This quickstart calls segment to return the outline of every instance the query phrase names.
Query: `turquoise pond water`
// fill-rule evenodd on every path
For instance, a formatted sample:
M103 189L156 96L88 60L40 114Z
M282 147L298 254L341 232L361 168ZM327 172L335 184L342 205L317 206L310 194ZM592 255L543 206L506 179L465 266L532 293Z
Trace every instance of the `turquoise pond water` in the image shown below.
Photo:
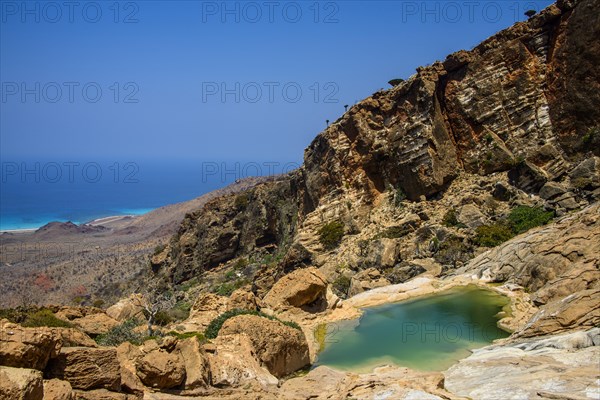
M510 335L497 327L497 322L503 315L503 308L510 302L507 298L494 292L471 286L455 288L441 293L412 300L365 309L360 319L329 324L317 329L316 336L322 345L315 366L325 365L344 370L360 372L366 372L379 365L393 364L419 370L434 371L445 370L459 360L468 356L471 349L482 347L499 338Z

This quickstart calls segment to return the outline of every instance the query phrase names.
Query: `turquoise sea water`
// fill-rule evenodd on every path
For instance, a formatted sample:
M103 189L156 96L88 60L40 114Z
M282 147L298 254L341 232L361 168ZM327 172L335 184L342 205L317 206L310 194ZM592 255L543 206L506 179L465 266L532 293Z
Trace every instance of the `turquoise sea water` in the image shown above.
M224 174L213 162L209 171L202 162L153 162L149 161L132 163L125 160L109 161L79 161L71 176L65 161L3 161L0 182L0 230L34 229L52 221L83 223L99 218L116 215L139 215L161 206L189 200L208 192L225 186L240 178L262 171L254 169L243 170L243 166L236 169L233 163L228 163ZM90 167L84 172L83 168L86 164Z
M408 301L365 309L363 316L358 320L340 322L328 325L322 348L315 365L325 365L344 370L359 371L369 371L376 366L386 364L394 364L420 370L445 370L457 361L469 355L469 350L487 345L495 339L507 337L508 333L497 327L498 314L508 302L507 298L490 291L471 286L452 289L442 293Z

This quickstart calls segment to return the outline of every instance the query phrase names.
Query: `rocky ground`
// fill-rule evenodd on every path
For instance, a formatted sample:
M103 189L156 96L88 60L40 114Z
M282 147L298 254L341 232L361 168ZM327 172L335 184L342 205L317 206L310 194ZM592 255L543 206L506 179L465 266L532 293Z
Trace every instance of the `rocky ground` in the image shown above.
M145 248L146 269L140 267L141 290L156 284L187 312L163 320L156 337L139 339L145 326L132 326L128 332L138 339L114 344L91 340L121 329L132 318L144 319L143 292L123 299L107 309L88 307L50 307L54 316L71 324L68 328L27 328L2 319L0 357L1 388L8 398L107 398L179 399L183 398L282 399L503 399L507 398L590 399L599 398L600 250L600 56L600 0L560 0L541 13L490 38L472 50L454 53L393 87L359 102L318 136L306 150L304 166L289 174L217 196L186 213L173 235L154 251ZM302 371L314 361L320 345L315 329L325 323L360 317L363 307L408 299L472 283L509 297L511 311L499 322L512 336L478 350L444 372L429 373L388 365L364 374L341 372L325 367ZM218 330L214 325L223 315L230 316Z

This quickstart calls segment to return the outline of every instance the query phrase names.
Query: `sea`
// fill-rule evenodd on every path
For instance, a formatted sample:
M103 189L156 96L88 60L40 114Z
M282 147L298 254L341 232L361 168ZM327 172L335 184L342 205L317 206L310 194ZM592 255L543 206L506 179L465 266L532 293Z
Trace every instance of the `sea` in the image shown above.
M246 177L271 175L289 172L301 164L297 161L245 161L157 160L135 161L121 160L63 160L42 161L2 160L0 183L0 231L36 229L52 221L71 222L81 224L103 217L122 215L141 215L159 207L189 200L228 185Z

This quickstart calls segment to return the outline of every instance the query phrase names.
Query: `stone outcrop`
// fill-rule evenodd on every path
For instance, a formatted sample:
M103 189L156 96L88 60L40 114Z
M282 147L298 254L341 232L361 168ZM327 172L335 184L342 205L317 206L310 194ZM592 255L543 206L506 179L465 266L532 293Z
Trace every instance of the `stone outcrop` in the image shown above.
M392 283L383 277L380 271L374 268L370 268L365 270L358 273L352 277L350 285L348 292L348 296L353 296L362 292L373 289L379 287L386 286Z
M122 299L113 305L106 309L106 315L107 315L117 321L122 322L134 318L138 318L143 316L143 309L140 305L140 300L139 296L133 295L127 298Z
M536 315L527 328L529 334L545 334L564 331L577 326L591 327L600 323L600 299L595 295L600 287L600 262L598 258L598 249L600 249L600 205L595 204L571 216L566 217L554 224L531 231L482 254L474 259L463 269L457 272L473 272L486 281L515 283L526 288L533 293L532 300L543 309Z
M325 301L327 285L327 281L324 275L317 269L312 267L297 270L281 278L266 295L263 300L264 304L268 307L275 309L289 306L298 308L308 306L319 301Z
M7 320L0 320L0 365L13 367L28 368L43 370L48 362L49 359L57 356L62 346L62 340L60 335L51 328L24 328L17 324L13 324Z
M44 397L44 390L42 373L36 370L23 368L16 368L0 366L0 400L42 400Z
M445 386L448 391L460 396L485 400L503 398L509 393L515 398L593 398L598 395L597 381L599 377L598 364L600 357L600 329L596 328L589 331L556 336L546 339L537 339L503 346L490 346L476 350L472 355L455 365L445 372Z
M81 318L74 319L73 322L84 332L92 337L98 336L98 335L106 333L111 329L120 323L116 320L103 313L98 313L85 316Z
M185 371L185 380L183 384L184 389L195 389L199 387L205 387L209 386L211 379L209 362L206 354L197 338L194 337L178 342L174 352L180 355Z
M310 363L308 344L301 330L296 329L286 326L280 322L257 316L247 315L241 315L229 319L223 324L218 336L223 336L239 334L245 334L251 341L254 353L262 364L276 377L282 377L306 366Z
M62 349L57 357L50 361L44 373L50 378L56 378L69 382L74 389L78 389L87 390L101 388L115 391L119 391L121 387L120 368L117 356L117 351L113 348L94 348L73 347Z
M161 389L168 389L179 385L185 380L185 369L182 360L176 354L170 353L161 349L157 349L147 353L137 360L136 365L137 374L146 387Z
M48 380L44 380L43 385L43 400L75 400L75 396L73 392L72 388L69 382L56 379L52 379Z

